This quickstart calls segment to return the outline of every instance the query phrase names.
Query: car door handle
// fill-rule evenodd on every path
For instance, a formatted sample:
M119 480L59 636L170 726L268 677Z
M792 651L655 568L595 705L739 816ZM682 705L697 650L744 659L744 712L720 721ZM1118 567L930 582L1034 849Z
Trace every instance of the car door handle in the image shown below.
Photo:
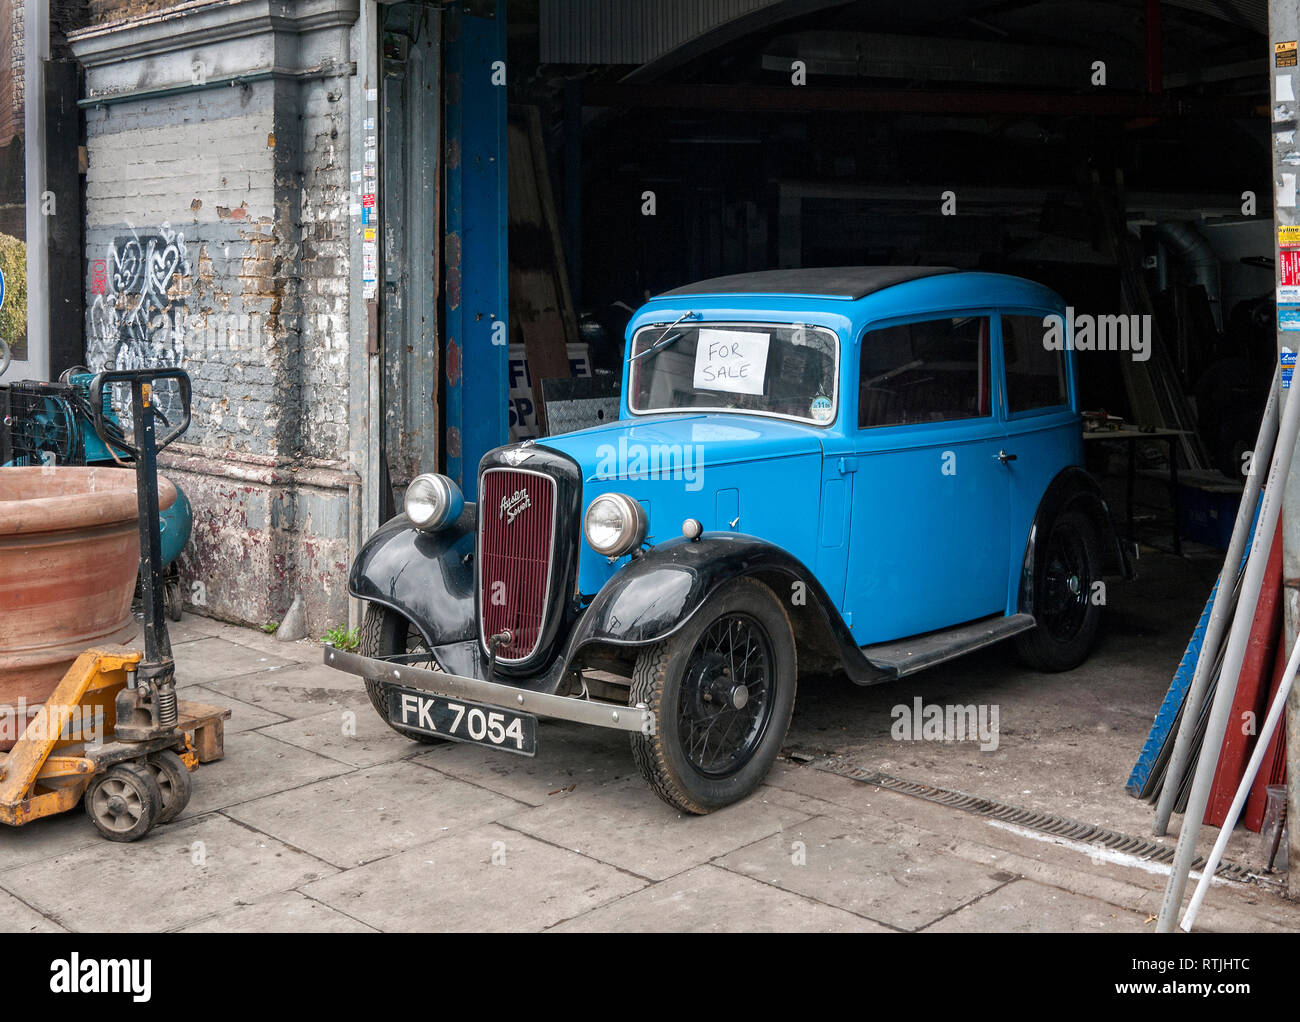
M1017 460L1017 455L1008 453L1003 450L1000 450L997 455L994 455L995 459L1004 464L1011 461Z

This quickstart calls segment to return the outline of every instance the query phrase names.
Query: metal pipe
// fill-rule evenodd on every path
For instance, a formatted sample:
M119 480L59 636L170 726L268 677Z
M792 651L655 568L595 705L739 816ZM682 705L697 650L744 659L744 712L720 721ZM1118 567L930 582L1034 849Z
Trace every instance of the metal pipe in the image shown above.
M1297 435L1300 431L1300 400L1287 400L1281 419L1278 438L1260 508L1259 517L1226 650L1221 675L1212 706L1157 926L1157 932L1171 932L1180 906L1208 799L1255 613L1270 551L1282 505L1285 483L1295 451Z
M1233 581L1240 570L1261 487L1262 478L1261 465L1272 460L1278 426L1279 372L1276 368L1260 426L1228 550L1224 562L1193 678L1186 695L1180 724L1155 812L1153 832L1156 836L1165 836L1177 797L1180 779L1184 774L1204 699L1227 624L1234 588Z
M1222 289L1220 260L1205 238L1190 223L1176 222L1168 222L1157 225L1156 233L1168 247L1171 253L1190 271L1195 281L1205 288L1216 327L1222 330Z
M24 139L27 353L28 373L43 381L49 378L49 340L51 327L49 285L49 235L46 196L46 170L47 156L46 133L45 70L49 55L49 15L48 2L26 4L24 27Z
M153 99L223 87L245 86L268 80L284 80L300 82L337 77L350 77L356 74L356 64L350 62L336 67L298 71L274 69L204 78L169 86L112 93L84 98L76 101L79 108L98 108L122 103Z
M1300 663L1300 641L1294 645L1280 685L1232 803L1180 925L1185 932L1190 931L1233 830L1234 825L1247 799L1284 709Z

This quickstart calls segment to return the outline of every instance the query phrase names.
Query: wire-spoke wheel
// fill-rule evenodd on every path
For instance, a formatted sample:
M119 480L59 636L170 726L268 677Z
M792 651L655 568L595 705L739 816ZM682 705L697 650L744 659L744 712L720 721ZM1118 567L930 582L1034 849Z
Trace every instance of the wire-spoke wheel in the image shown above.
M1030 666L1043 671L1056 672L1074 669L1086 659L1095 641L1101 618L1101 602L1094 592L1094 584L1101 579L1100 547L1096 528L1090 517L1078 512L1065 512L1054 521L1038 552L1035 568L1035 629L1017 636L1017 649L1022 659Z
M425 654L427 658L417 661L415 665L432 670L440 670L421 633L409 619L389 608L371 603L365 608L358 652L363 656L380 659L405 654ZM426 744L444 744L444 739L395 725L389 718L388 687L385 683L367 678L364 683L372 705L381 718L395 731L408 739Z
M633 755L644 777L662 799L680 810L701 815L747 797L763 780L780 750L792 715L796 683L796 656L790 625L783 606L771 590L756 580L743 578L728 583L712 594L677 634L641 652L634 673L629 703L644 703L656 716L654 733L632 735Z
M192 781L190 773L178 754L168 748L151 754L146 761L153 773L162 797L162 807L156 822L160 824L168 823L177 818L186 807L192 795Z
M163 797L153 773L147 766L135 763L118 763L93 779L84 796L84 808L101 834L110 840L124 842L134 841L144 836L157 822L163 806Z

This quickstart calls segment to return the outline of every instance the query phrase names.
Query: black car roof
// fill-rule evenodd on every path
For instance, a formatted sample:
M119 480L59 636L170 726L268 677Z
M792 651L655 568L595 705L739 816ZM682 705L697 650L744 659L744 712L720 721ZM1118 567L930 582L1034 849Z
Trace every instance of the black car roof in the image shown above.
M860 266L772 270L730 275L697 282L673 289L656 296L662 298L698 295L733 294L756 294L830 297L854 300L902 283L935 275L958 272L952 267L892 266Z

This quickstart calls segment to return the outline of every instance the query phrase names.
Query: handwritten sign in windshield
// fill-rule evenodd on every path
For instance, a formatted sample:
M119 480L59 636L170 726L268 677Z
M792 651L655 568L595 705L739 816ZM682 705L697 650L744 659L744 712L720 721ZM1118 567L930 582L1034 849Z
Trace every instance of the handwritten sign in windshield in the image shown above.
M755 395L763 395L770 334L764 333L701 328L698 333L694 375L694 385L696 389Z

